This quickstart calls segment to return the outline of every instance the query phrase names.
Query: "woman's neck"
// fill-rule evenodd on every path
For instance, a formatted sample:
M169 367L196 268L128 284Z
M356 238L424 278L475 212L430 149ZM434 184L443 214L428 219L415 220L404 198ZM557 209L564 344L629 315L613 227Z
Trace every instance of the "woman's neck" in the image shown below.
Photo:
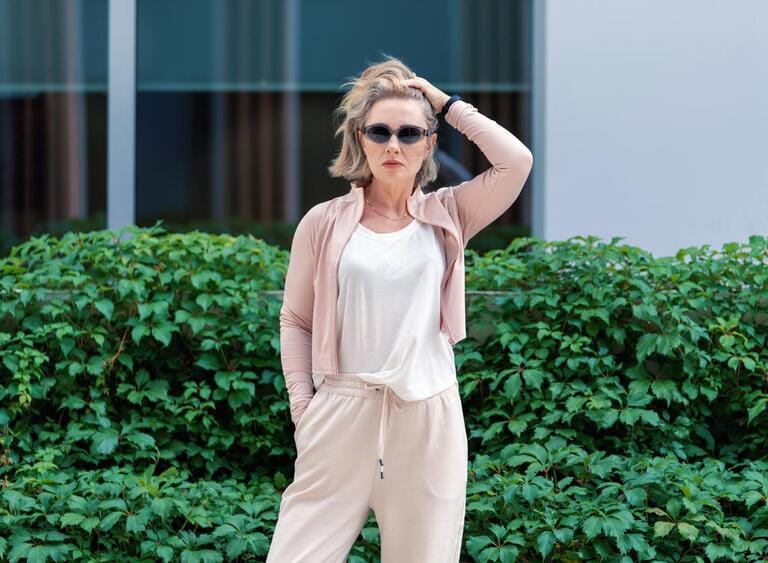
M377 211L384 213L392 217L400 217L407 214L406 201L409 196L414 192L413 187L409 187L401 185L387 184L378 183L374 179L364 190L367 201L375 207Z

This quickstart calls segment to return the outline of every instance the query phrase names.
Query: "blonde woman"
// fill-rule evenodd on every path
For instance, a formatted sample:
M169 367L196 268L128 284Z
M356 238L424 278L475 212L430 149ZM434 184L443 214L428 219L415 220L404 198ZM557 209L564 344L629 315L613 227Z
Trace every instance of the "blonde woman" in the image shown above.
M443 92L390 56L356 77L337 110L342 147L328 171L350 182L350 192L313 206L300 220L293 238L280 319L281 359L288 392L297 454L294 479L283 493L267 563L344 562L372 509L379 525L382 563L453 563L459 560L464 523L468 456L467 439L452 347L465 337L464 249L471 238L507 210L517 198L532 167L532 153L513 134L460 98ZM420 188L436 178L437 114L443 113L447 122L480 148L492 166L471 180L426 194Z

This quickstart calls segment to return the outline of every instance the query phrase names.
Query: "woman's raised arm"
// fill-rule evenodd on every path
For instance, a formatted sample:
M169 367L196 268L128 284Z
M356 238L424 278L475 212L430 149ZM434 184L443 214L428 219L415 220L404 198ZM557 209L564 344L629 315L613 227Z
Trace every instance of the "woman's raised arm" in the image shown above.
M530 150L509 131L494 120L482 114L469 101L457 100L449 108L445 116L446 121L478 146L492 166L472 179L455 186L441 188L437 193L446 190L455 197L465 246L470 239L509 208L519 195L532 167L533 156ZM437 113L451 97L421 76L402 81L405 85L420 89Z
M458 100L451 105L445 117L446 121L478 146L492 166L471 179L454 186L449 187L456 201L465 244L476 234L491 223L507 210L517 198L532 168L533 156L530 150L509 131L494 120L482 114L469 102Z

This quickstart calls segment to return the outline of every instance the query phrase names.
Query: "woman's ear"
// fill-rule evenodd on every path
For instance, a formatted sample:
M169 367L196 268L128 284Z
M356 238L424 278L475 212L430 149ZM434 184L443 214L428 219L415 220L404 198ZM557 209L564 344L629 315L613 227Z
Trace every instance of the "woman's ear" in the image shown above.
M361 131L359 129L355 129L355 134L357 138L359 147L363 152L365 155L365 149L364 138Z
M437 133L433 133L430 137L431 141L430 142L430 153L434 153L436 151L437 141Z

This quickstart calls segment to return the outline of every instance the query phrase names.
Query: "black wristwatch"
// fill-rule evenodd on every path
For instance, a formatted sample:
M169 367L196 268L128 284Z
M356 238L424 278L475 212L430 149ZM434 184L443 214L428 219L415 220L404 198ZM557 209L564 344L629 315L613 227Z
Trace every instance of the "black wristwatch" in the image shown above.
M457 95L452 95L444 104L439 113L439 115L445 116L447 114L450 107L454 102L458 100L462 100L461 96Z

